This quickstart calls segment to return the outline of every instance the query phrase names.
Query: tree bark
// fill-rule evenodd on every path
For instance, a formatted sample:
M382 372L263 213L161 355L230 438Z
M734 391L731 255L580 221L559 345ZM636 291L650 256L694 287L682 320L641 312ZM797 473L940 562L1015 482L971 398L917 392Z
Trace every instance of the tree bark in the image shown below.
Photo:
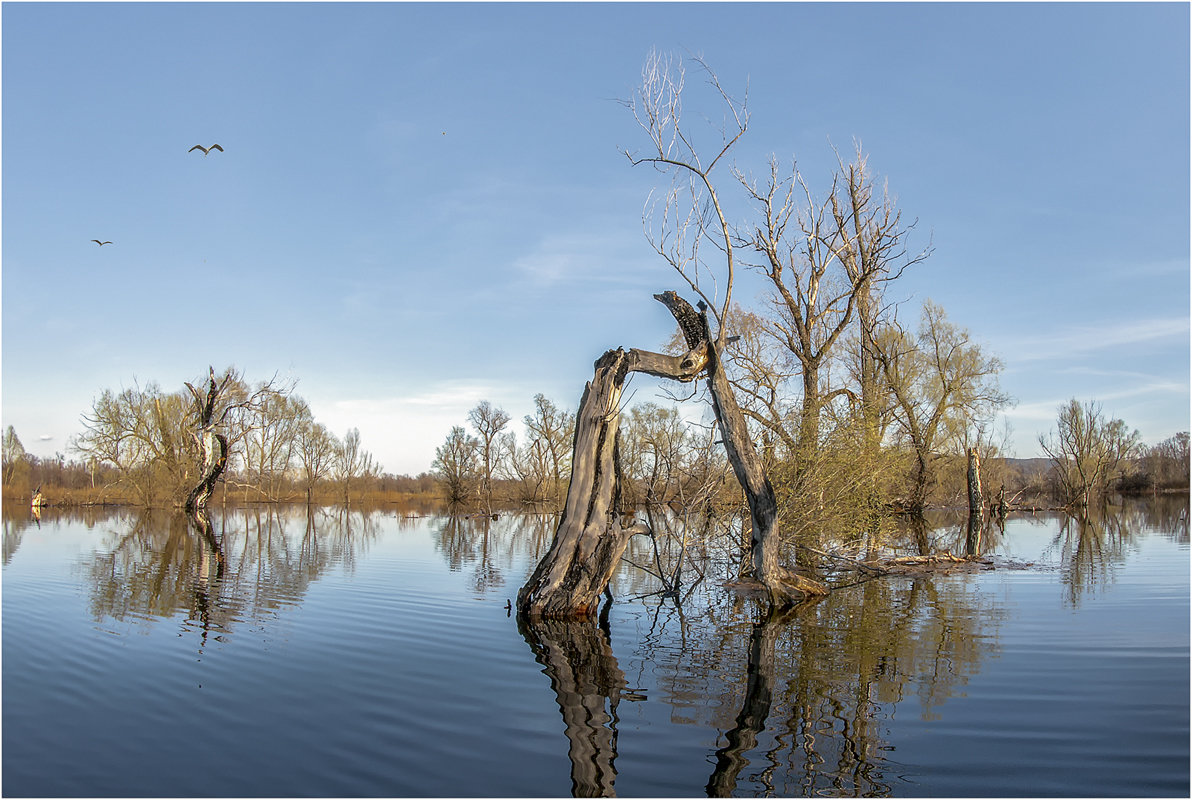
M966 541L966 555L975 556L980 554L981 529L983 520L982 495L979 456L975 448L968 448L967 453L968 460L967 475L967 480L969 507L969 514Z
M729 461L746 496L751 518L750 550L753 576L765 589L772 604L784 605L813 596L825 596L829 591L820 583L785 569L779 563L780 537L776 526L778 510L775 493L751 438L744 415L736 401L728 378L720 361L717 343L711 341L706 317L695 312L688 303L672 291L654 297L669 308L682 328L689 347L701 340L707 345L707 379L715 414Z
M644 526L623 525L617 504L619 500L618 473L616 460L621 391L630 367L630 354L619 349L607 351L595 364L595 375L586 387L577 412L571 480L564 509L555 536L547 553L517 595L518 612L533 618L591 616L595 611L601 595L618 565L630 535L645 530Z
M980 517L982 513L982 494L979 456L975 448L969 448L967 452L968 459L967 480L969 507L969 514Z
M564 510L551 547L517 595L518 612L533 618L592 616L632 534L649 532L647 525L623 519L619 511L620 487L617 448L621 391L627 374L636 371L688 383L706 370L715 412L729 459L748 499L752 521L751 549L754 577L763 585L772 603L787 604L812 595L828 594L823 585L783 569L779 563L779 541L776 528L777 506L774 492L750 438L746 423L717 356L717 344L711 339L706 318L673 291L654 296L675 316L690 350L680 357L637 350L609 350L596 362L593 380L587 384L577 412L572 473Z
M184 504L185 510L192 515L197 511L205 509L216 484L226 467L228 459L228 443L226 437L215 432L215 408L217 399L229 382L231 375L226 376L222 383L216 384L213 368L210 372L208 391L205 396L190 384L186 384L195 400L198 415L199 431L191 434L201 453L201 475L199 483L191 490Z

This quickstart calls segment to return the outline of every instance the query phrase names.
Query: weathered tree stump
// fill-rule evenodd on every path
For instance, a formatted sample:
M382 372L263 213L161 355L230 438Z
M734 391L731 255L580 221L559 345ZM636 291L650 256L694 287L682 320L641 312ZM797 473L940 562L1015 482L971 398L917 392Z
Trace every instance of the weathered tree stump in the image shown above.
M981 534L983 519L983 510L980 468L980 460L976 448L968 448L967 453L968 462L967 473L967 483L969 506L969 512L966 537L966 555L975 556L980 554L981 544Z
M201 460L200 481L190 492L183 506L189 514L205 508L219 478L225 470L228 459L228 443L226 437L216 431L215 409L218 398L230 382L232 375L228 374L221 383L217 384L212 367L210 373L208 390L205 396L189 383L185 384L195 399L199 431L190 433L200 450Z
M646 531L645 525L623 524L617 505L619 498L617 454L620 402L624 381L630 367L630 354L619 349L606 352L595 364L595 375L586 387L577 412L571 479L562 516L550 548L518 595L518 610L532 618L590 616L595 612L600 596L618 565L631 534Z
M636 371L688 383L706 371L714 408L730 463L746 494L751 512L751 550L754 574L773 604L786 605L813 595L827 595L824 585L781 568L778 558L777 505L774 492L750 438L744 416L736 402L719 361L716 342L711 339L706 318L673 291L655 296L677 320L689 349L680 357L638 350L609 350L596 362L594 379L587 384L577 413L571 481L563 513L551 547L517 596L518 611L533 618L592 616L632 534L649 532L646 524L623 519L618 507L620 495L617 448L621 392L626 375Z

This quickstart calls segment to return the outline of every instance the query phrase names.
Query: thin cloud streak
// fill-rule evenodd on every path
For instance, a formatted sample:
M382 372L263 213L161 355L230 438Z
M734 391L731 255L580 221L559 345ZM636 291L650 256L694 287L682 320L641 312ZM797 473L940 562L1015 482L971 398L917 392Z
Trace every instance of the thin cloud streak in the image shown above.
M1012 361L1019 362L1066 359L1115 347L1129 346L1178 338L1188 341L1190 327L1189 319L1184 317L1120 323L1112 325L1090 327L1086 326L1074 327L1052 335L1037 335L1019 338L1009 337L1000 340L1003 351L1013 351Z
M1155 380L1147 384L1127 389L1101 393L1089 398L1078 398L1082 403L1090 401L1104 406L1116 401L1127 400L1159 394L1173 394L1186 393L1188 389L1187 385L1176 381ZM1027 421L1054 421L1057 417L1060 407L1072 400L1071 395L1065 397L1019 405L1004 412L1005 418ZM1113 413L1110 409L1104 408L1107 413Z

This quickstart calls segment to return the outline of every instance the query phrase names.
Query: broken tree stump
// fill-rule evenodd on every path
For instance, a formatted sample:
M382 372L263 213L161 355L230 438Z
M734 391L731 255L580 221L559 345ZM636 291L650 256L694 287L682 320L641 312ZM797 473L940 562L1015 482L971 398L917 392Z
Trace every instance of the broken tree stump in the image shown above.
M594 378L586 386L577 414L571 478L563 513L550 548L517 595L517 611L532 618L591 616L615 571L631 535L650 531L648 527L631 519L623 520L619 509L620 487L617 448L621 395L625 378L631 372L641 372L686 383L706 372L717 419L730 463L748 498L751 520L751 553L754 575L773 605L784 605L827 593L827 588L817 581L784 569L778 562L777 505L774 492L749 435L747 425L719 360L718 343L710 336L706 317L672 291L654 296L675 316L689 349L679 357L639 350L609 350L596 361Z

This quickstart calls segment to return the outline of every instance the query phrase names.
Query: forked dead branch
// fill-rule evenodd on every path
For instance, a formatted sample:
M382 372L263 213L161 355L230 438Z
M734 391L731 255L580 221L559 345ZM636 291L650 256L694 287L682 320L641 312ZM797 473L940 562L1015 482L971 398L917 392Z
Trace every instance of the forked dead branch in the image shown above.
M753 577L773 605L784 605L828 592L820 582L789 572L778 563L777 501L719 360L717 343L710 337L706 317L673 291L654 296L675 316L689 348L681 357L633 349L608 350L595 364L595 375L585 388L577 413L572 472L565 505L552 545L517 595L518 612L532 618L580 617L593 615L632 534L649 532L648 525L620 512L621 483L617 448L621 395L626 375L636 371L687 383L706 373L715 413L729 460L748 500L752 525L750 548Z

